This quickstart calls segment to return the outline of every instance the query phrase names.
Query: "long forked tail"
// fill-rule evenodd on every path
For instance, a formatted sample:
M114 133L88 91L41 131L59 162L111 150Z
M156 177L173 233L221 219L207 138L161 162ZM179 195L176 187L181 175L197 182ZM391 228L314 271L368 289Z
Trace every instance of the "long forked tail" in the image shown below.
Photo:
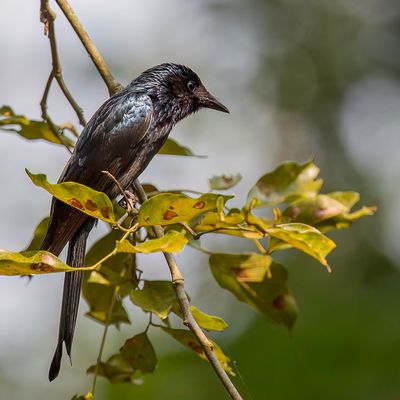
M63 341L65 344L68 356L71 358L71 351L78 310L82 283L83 271L70 272L65 274L61 312L59 327L58 342L49 371L49 380L52 381L58 376L61 363ZM75 268L84 266L86 243L88 235L93 226L94 220L88 219L77 231L69 243L67 259L67 264Z

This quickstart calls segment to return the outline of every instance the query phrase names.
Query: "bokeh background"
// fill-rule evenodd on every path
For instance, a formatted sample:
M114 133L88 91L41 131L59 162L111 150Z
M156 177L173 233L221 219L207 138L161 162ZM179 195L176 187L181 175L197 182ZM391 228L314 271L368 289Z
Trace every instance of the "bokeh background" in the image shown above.
M291 289L302 310L292 334L270 323L214 284L204 256L189 250L179 257L193 302L205 311L225 317L231 328L215 337L236 366L236 382L247 399L400 399L399 237L400 219L399 203L400 53L400 2L396 0L231 0L168 0L133 1L71 0L71 4L107 61L117 79L125 84L149 67L167 60L187 64L197 71L208 88L232 110L230 116L206 110L177 125L172 136L208 159L158 156L142 176L142 181L152 182L161 188L188 188L207 191L207 178L215 174L241 172L244 180L236 187L234 204L243 204L248 189L260 176L284 160L306 161L312 157L321 168L326 190L359 190L366 205L378 204L379 213L333 235L339 246L329 259L334 271L331 275L309 258L293 252L281 259L289 269ZM61 376L51 384L47 381L47 371L55 345L62 286L62 275L36 277L30 283L20 278L0 278L0 398L23 400L67 399L90 389L91 377L85 375L86 366L95 363L102 327L83 316L86 308L82 301L73 352L73 367L65 360ZM37 222L48 213L49 195L30 184L23 168L45 173L55 182L69 156L63 148L40 141L29 142L11 133L0 132L0 158L1 208L0 248L19 250L25 247ZM0 104L10 104L17 113L40 119L39 101L50 69L49 47L39 20L39 1L1 0L0 49ZM141 385L110 385L101 379L96 397L100 400L125 399L223 399L227 397L209 366L161 333L150 332L160 359L155 375L145 377ZM106 89L62 14L53 3L57 12L56 31L66 81L88 118L107 97ZM125 338L143 330L147 318L132 311L132 325L109 334L105 357L119 348ZM50 113L55 121L78 122L54 84L50 99ZM146 278L168 278L161 256L153 256L139 259ZM245 242L221 238L207 244L210 248L229 251L250 251ZM105 229L101 226L91 237L92 242Z

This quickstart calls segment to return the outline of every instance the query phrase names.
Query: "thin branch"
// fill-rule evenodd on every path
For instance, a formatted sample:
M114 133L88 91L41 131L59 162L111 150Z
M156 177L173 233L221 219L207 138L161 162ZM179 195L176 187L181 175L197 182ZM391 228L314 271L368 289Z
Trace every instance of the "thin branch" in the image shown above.
M106 175L109 179L113 181L116 185L124 199L126 203L126 210L128 215L137 215L137 211L134 206L134 205L137 200L136 196L123 189L120 183L109 171L103 170L102 173Z
M232 399L239 400L242 398L238 391L221 365L213 350L213 346L196 321L191 313L189 300L184 287L184 279L176 262L174 256L170 253L163 253L169 267L173 285L181 310L183 318L183 322L193 333L199 342L207 358L225 387ZM139 199L142 203L147 200L147 196L143 188L138 180L136 180L135 185ZM164 237L164 229L160 226L154 226L153 228L155 235L159 238Z
M122 89L122 85L117 82L114 78L110 71L110 70L102 56L92 41L74 12L67 1L63 0L55 0L67 19L79 38L93 62L99 73L103 79L109 91L110 96L111 95Z
M94 374L91 392L94 398L94 395L95 389L100 365L103 352L108 331L110 325L113 309L115 304L115 300L119 290L119 286L115 286L112 297L107 314L107 318L103 333L101 342L97 359Z
M261 254L265 254L264 255L268 253L266 249L263 246L258 239L252 239L252 241Z
M121 285L124 284L122 280L121 283L115 286L113 292L112 298L107 313L107 318L106 323L103 334L97 359L93 380L91 392L94 397L97 378L104 348L108 331L111 323L113 308L114 310L115 301L119 293ZM126 272L126 268L123 268L120 274L121 278L124 278Z
M63 146L71 153L73 153L69 145L65 140L64 135L60 131L60 130L50 117L47 112L47 100L49 92L54 76L53 70L52 70L47 81L42 98L40 103L42 116L43 120L48 123L51 130L54 134L60 141Z
M189 189L167 189L169 190L154 191L148 192L146 196L151 197L158 194L165 193L180 193L184 192L185 193L189 193L197 195L202 195L205 193L203 192L197 191Z
M79 121L82 126L86 126L86 121L83 115L83 111L82 110L73 97L67 87L63 78L61 66L58 54L54 25L54 21L56 17L55 12L51 9L47 0L41 0L41 20L45 26L45 34L48 34L51 49L52 63L52 72L47 83L45 91L46 96L43 97L47 99L48 92L50 88L51 82L55 78L64 95L74 110L77 116Z
M213 368L228 392L231 398L235 400L242 400L241 396L222 367L213 350L213 346L195 320L190 310L190 304L184 288L184 279L174 258L171 253L163 253L169 267L173 285L181 310L184 324L189 328L196 337L202 347L205 354ZM56 0L56 1L78 36L106 84L111 95L120 90L122 86L116 82L103 58L91 40L73 11L66 0ZM139 200L143 203L147 198L146 193L138 180L135 183ZM160 225L153 227L156 236L159 238L163 237L164 231Z

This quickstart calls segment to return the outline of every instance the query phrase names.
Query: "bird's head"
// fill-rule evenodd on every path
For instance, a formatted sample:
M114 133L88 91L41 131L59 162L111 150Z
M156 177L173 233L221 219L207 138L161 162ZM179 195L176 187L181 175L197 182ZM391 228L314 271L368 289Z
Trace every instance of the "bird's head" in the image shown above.
M185 66L171 63L165 63L147 70L131 83L138 88L143 88L146 92L153 100L153 107L161 120L167 119L175 123L182 119L188 115L197 111L202 108L209 108L228 113L230 112L226 107L207 91L200 79L191 69Z

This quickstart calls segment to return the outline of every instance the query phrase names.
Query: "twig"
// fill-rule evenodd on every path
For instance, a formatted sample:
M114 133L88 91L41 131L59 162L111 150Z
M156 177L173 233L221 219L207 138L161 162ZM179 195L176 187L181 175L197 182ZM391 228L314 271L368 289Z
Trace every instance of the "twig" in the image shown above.
M92 41L67 1L63 0L55 0L67 19L79 38L93 62L99 73L103 79L109 91L110 96L111 95L122 89L122 85L117 82L114 78L110 71L110 70L102 56Z
M115 302L115 300L119 290L119 286L115 286L109 308L107 314L107 318L103 333L101 342L97 359L94 374L92 386L91 391L92 395L95 396L94 395L99 368L100 365L103 352L108 331L110 324L112 314Z
M241 396L236 388L233 384L214 353L212 344L208 339L195 320L190 310L190 304L184 288L184 279L174 258L171 253L163 253L170 270L173 285L181 310L183 318L183 322L192 332L195 335L203 349L204 353L232 399L237 400L242 400ZM73 11L66 0L56 0L56 1L78 36L106 84L111 95L120 90L122 86L116 82L103 58L91 40ZM146 193L138 180L135 183L139 199L142 203L147 199ZM153 226L155 234L158 238L163 237L164 233L162 226Z
M129 197L127 191L123 189L121 185L117 179L109 171L103 170L105 171L100 171L104 174L114 182L118 188L126 203L126 210L128 214L137 214L137 210L135 209L134 204L133 198Z
M50 117L47 112L47 100L51 84L54 78L54 74L52 70L47 81L42 98L40 104L42 115L43 120L48 123L50 128L55 135L69 152L72 153L72 151L68 143L66 142L64 137L57 126L54 123Z
M111 320L116 298L119 292L121 283L118 285L116 285L113 291L112 297L107 314L107 318L105 327L103 333L99 351L95 368L93 380L91 392L94 398L95 388L98 375L99 368L101 361L104 348L107 335ZM125 268L123 268L121 272L121 278L123 278L125 274Z
M170 270L173 286L179 303L183 318L183 322L193 333L199 342L207 358L225 387L232 399L239 400L242 398L238 391L221 365L213 350L213 346L212 344L201 329L191 313L189 300L184 288L184 279L176 262L174 256L170 253L163 253ZM136 180L135 185L139 199L142 203L147 200L147 196L143 188L138 180ZM154 226L153 228L155 235L159 238L164 237L164 229L160 226Z
M265 254L267 254L267 250L265 249L258 239L252 239L252 241L261 254L267 255Z
M83 115L83 111L82 110L73 97L67 87L63 78L61 66L59 59L55 34L54 23L56 16L55 12L51 9L47 0L41 0L41 20L45 26L45 35L47 32L50 43L52 60L52 71L47 82L45 92L43 97L45 100L44 104L46 104L48 92L50 88L52 80L55 78L64 95L74 110L81 125L86 126L86 121ZM43 113L43 106L42 111Z
M151 197L158 194L165 193L189 193L197 195L203 195L204 193L202 192L189 189L168 189L170 190L152 191L147 193L147 197Z

